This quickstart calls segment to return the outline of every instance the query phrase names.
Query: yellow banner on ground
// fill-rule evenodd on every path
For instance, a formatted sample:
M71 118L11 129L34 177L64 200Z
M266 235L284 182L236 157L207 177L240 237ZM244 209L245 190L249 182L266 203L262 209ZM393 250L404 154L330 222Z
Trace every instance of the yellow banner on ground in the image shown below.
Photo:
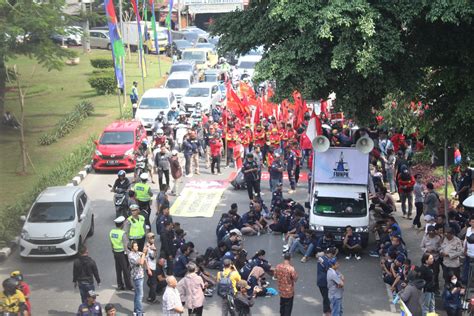
M193 187L185 187L182 191L180 195L173 204L170 210L170 214L173 216L186 217L212 217L215 210L220 201L225 188L216 188L200 189Z

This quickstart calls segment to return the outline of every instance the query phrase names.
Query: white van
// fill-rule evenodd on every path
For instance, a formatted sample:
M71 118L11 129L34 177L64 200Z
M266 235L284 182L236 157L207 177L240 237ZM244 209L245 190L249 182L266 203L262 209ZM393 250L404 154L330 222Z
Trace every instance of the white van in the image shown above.
M179 102L183 96L184 96L189 88L193 82L194 76L193 72L184 72L178 71L170 74L166 82L164 87L172 91Z
M332 147L325 152L317 152L314 159L313 176L313 186L311 198L310 227L321 234L328 232L333 233L336 243L342 243L345 227L349 225L353 227L355 233L361 234L363 248L367 246L369 238L369 228L371 221L371 215L369 211L368 173L368 154L361 153L356 148Z
M165 118L172 105L177 106L177 102L175 97L173 93L170 89L155 88L145 91L139 102L135 118L139 119L147 131L151 131L155 121L156 117L162 112Z

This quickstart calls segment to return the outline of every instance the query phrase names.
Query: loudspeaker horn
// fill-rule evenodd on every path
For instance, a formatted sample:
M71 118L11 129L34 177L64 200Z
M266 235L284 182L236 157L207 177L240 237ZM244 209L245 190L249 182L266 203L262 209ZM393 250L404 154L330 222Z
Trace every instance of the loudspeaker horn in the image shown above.
M328 138L324 136L317 136L313 141L312 143L313 147L316 152L324 152L328 150L330 146L330 142Z
M372 139L367 135L365 135L359 139L356 144L356 149L360 151L362 153L367 154L371 152L374 147L374 143Z

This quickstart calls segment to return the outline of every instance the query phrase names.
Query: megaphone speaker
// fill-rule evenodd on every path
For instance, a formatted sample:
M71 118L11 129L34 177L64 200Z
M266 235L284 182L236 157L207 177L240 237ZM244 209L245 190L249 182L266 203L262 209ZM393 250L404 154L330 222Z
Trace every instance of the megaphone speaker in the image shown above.
M374 147L374 143L372 139L369 136L365 135L358 140L356 144L356 149L362 153L367 154L371 152Z
M324 152L328 150L330 146L330 142L328 138L324 136L317 136L313 141L312 145L313 145L314 150L317 152Z

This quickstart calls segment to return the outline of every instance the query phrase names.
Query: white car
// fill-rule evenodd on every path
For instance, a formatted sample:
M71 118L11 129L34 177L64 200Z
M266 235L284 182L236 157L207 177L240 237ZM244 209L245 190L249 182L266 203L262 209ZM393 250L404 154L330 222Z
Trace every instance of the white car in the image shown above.
M77 254L80 247L88 236L92 236L94 232L94 216L92 212L91 204L85 192L81 187L71 186L60 186L48 188L38 195L27 216L22 216L21 219L25 222L21 233L20 244L20 257L62 257L73 256Z
M202 83L197 83L190 86L182 100L182 104L184 107L187 113L191 113L195 110L196 104L200 103L202 111L211 110L214 105L221 100L221 93L219 89L218 83L206 82L200 82Z
M155 88L146 91L141 98L135 116L136 119L139 119L147 131L151 131L153 127L156 118L161 112L165 118L172 106L177 107L177 101L171 89Z
M249 75L250 79L252 78L255 72L255 67L258 62L262 59L262 55L246 55L241 57L240 57L237 64L240 74L241 75L245 74L245 73Z
M98 29L91 29L90 32L90 44L91 48L96 48L94 47L101 48L111 50L111 45L109 36L109 32L108 30Z
M179 102L182 98L186 93L186 92L193 82L194 78L193 72L184 72L178 71L170 74L166 82L164 87L171 90L177 99Z

